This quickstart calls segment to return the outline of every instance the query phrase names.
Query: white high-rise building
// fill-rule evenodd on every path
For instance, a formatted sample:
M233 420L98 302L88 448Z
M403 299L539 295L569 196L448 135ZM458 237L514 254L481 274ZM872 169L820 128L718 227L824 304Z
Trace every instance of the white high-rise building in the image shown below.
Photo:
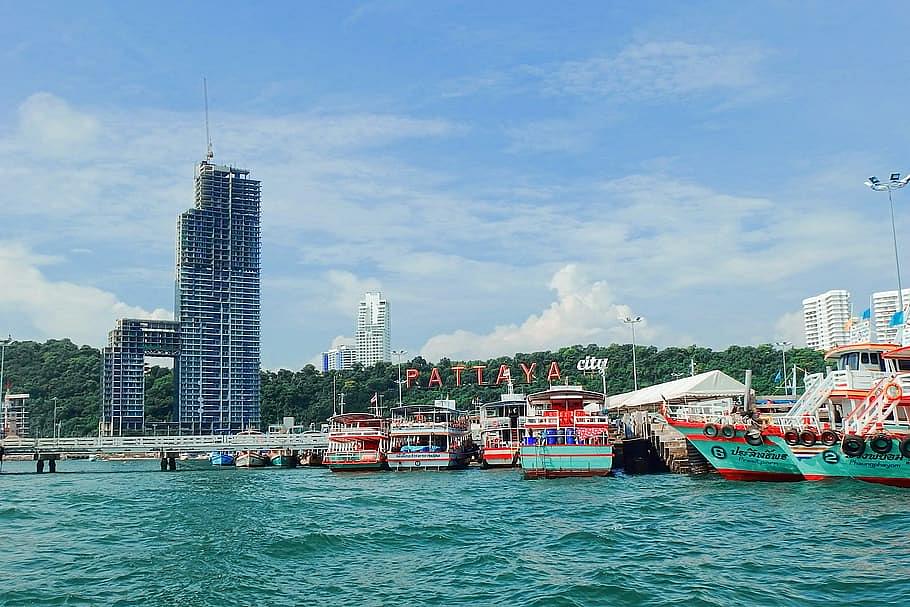
M322 369L324 373L332 370L337 371L351 370L356 360L356 352L353 347L346 345L341 345L322 353L323 361Z
M388 301L384 299L380 292L367 292L359 305L357 321L355 332L356 354L356 360L365 366L370 366L380 361L391 362L390 306Z
M839 345L850 343L850 293L845 290L831 290L816 296L808 298L803 300L803 305L806 339L807 346L819 350L826 350Z
M897 290L872 293L872 318L875 330L875 340L880 343L897 343L899 326L889 326L893 316L898 309L898 294ZM904 306L910 305L910 289L903 289Z

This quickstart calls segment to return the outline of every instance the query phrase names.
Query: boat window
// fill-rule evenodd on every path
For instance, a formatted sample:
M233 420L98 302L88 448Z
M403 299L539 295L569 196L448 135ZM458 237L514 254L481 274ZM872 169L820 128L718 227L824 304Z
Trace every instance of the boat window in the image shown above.
M847 354L845 368L855 370L859 370L859 360L858 353L853 353Z
M899 359L895 361L900 371L910 371L910 359Z
M864 351L861 355L861 363L867 366L870 362L869 353L865 352Z

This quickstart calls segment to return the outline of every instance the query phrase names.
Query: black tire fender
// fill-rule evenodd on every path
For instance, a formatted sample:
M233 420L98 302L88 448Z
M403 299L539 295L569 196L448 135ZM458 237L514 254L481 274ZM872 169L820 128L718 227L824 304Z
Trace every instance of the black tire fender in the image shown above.
M891 452L893 444L892 438L890 436L883 434L879 434L869 440L869 446L875 453L882 454L886 454Z
M814 446L817 442L818 438L814 432L810 430L805 430L799 434L799 443L805 446L810 447Z
M784 439L787 444L793 446L799 444L799 433L794 429L788 429L784 434Z
M854 457L860 456L865 452L866 444L863 438L852 434L844 437L842 444L842 450L847 456Z
M736 435L736 430L734 426L729 424L725 424L721 429L721 435L725 438L734 438Z
M826 430L821 433L820 438L820 442L824 445L829 447L834 445L838 443L839 438L836 432L832 430Z

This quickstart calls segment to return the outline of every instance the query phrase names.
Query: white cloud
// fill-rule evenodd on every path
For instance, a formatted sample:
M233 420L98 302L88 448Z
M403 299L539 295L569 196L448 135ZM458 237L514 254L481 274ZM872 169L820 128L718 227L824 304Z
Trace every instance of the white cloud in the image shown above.
M150 311L123 302L114 294L94 287L47 279L39 267L61 261L54 258L34 254L19 243L0 242L0 307L4 317L20 320L15 328L16 338L37 339L70 337L74 342L103 346L107 332L113 328L115 319L127 317L162 319L174 318L172 313L162 309Z
M563 267L553 275L549 287L556 292L556 299L542 312L529 316L523 323L497 326L493 331L483 334L462 330L433 337L421 348L421 355L431 361L445 356L455 359L487 358L499 355L559 348L568 344L607 343L625 340L629 332L619 319L632 314L628 306L616 303L606 281L589 281L578 266L570 264ZM637 334L643 340L653 339L656 332L644 319L637 327Z
M651 41L627 46L615 55L596 57L578 61L569 61L542 70L543 87L549 94L606 95L629 99L647 99L685 96L714 90L755 87L759 81L757 70L765 54L754 48L742 47L721 48L679 41Z
M789 341L796 347L805 347L806 343L805 327L804 316L802 310L785 313L780 316L775 323L775 328L777 340L782 341Z
M331 270L326 273L327 290L332 296L334 304L337 310L351 316L356 316L358 303L367 291L381 291L381 285L378 280L371 278L361 279L351 272L338 270Z
M19 106L19 134L21 141L26 142L32 151L40 155L80 154L79 148L92 143L99 133L99 124L97 119L90 115L76 110L65 101L51 94L42 92L30 96Z

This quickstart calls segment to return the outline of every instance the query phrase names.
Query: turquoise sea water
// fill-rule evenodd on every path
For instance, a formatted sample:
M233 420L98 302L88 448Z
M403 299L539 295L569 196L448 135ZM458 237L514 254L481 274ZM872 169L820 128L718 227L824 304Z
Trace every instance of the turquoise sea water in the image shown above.
M205 463L179 464L184 469L173 473L156 472L157 462L59 462L62 473L34 475L32 462L4 462L0 482L0 606L82 605L279 606L292 605L826 605L857 604L910 605L910 491L854 482L773 484L725 482L721 479L663 475L524 481L516 471L333 474L326 469L268 470L213 469Z

